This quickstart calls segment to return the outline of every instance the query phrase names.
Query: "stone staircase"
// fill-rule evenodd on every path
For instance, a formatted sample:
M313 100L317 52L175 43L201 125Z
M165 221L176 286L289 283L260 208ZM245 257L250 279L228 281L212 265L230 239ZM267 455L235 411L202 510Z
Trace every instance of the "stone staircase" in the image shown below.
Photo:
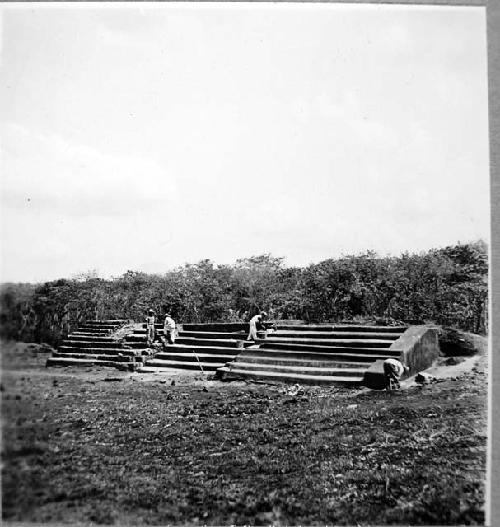
M156 373L169 372L173 369L183 369L207 372L214 372L232 360L244 349L255 343L246 341L250 325L242 323L215 323L211 324L183 324L174 343L165 345L162 350L156 353L154 357L147 359L144 366L138 371L142 373ZM163 333L162 326L157 325L157 333L160 337ZM264 337L265 333L259 331L258 336ZM136 332L138 334L145 333L145 329Z
M274 382L295 382L305 384L330 384L334 383L358 385L363 383L365 372L377 361L390 357L400 358L401 351L392 346L406 331L406 326L379 326L321 325L279 325L276 331L268 334L267 338L258 340L255 344L241 351L232 362L218 369L218 376L224 380L249 379Z
M268 382L293 382L303 384L323 384L366 385L372 387L384 387L383 360L389 357L399 358L415 372L429 366L439 353L437 333L429 327L334 325L328 324L310 325L281 322L276 326L268 322L268 332L259 332L257 342L247 342L248 324L236 323L183 324L174 344L160 344L164 329L161 324L156 324L156 342L148 348L145 324L128 325L126 320L86 321L68 337L47 361L47 366L108 366L141 373L170 373L174 370L191 370L216 373L216 377L225 380L247 379Z
M150 353L145 340L129 343L125 328L128 320L92 320L80 325L77 330L69 334L59 347L47 361L46 366L100 366L113 367L125 370L134 371L143 365L145 355Z

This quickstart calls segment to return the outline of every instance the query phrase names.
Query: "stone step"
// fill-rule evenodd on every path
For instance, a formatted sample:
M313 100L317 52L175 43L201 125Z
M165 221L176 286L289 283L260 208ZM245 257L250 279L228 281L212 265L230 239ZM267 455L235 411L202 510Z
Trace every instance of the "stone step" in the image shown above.
M234 348L240 348L244 347L244 343L242 340L224 339L200 339L188 337L177 337L175 343L179 344L195 346L212 346Z
M132 371L138 368L143 363L122 363L114 361L93 359L82 359L58 357L49 357L46 363L46 367L63 366L100 366L117 368Z
M279 320L277 324L277 330L289 331L314 332L318 331L335 332L359 332L366 333L370 332L379 333L396 333L401 334L408 328L405 326L376 326L354 325L317 324L305 325L296 324L286 325L282 324Z
M121 327L121 325L119 324L114 324L110 325L104 324L97 325L91 324L83 324L78 326L78 329L85 331L90 331L94 330L103 331L107 330L108 331L114 331Z
M233 357L235 356L243 350L243 348L230 348L222 346L200 346L177 344L169 344L163 347L158 353L175 353L180 354L193 355L193 350L197 355L204 354L227 355Z
M277 338L322 339L342 340L349 339L354 340L358 339L367 340L397 340L401 335L398 333L386 333L364 332L331 332L321 331L317 332L309 331L291 331L279 330L268 334L268 338Z
M94 335L71 333L66 340L69 341L76 341L107 342L112 342L116 343L118 341L112 337L104 335Z
M67 336L85 336L90 338L99 337L109 337L110 333L110 332L106 330L104 331L98 330L100 331L82 331L79 330L72 332Z
M179 337L206 339L227 339L246 340L249 332L206 332L188 331L182 330L184 331L179 332ZM265 332L259 331L256 334L262 338L266 337L265 336Z
M96 355L96 354L117 355L121 354L125 356L135 356L140 355L140 350L135 349L115 348L89 347L67 346L61 346L58 348L58 352L63 354L70 353L82 353Z
M376 339L322 339L294 338L278 337L270 336L265 339L258 339L257 344L291 344L312 345L332 347L352 347L361 348L365 347L376 348L387 348L391 346L394 340Z
M375 348L368 345L366 347L346 346L324 346L312 344L308 345L291 342L284 343L280 342L269 342L267 338L266 341L262 341L258 348L262 351L268 350L279 351L302 352L310 352L331 354L346 353L364 355L375 355L392 356L396 357L400 355L400 351L394 350L390 348L377 347Z
M143 358L140 356L135 357L128 355L127 356L121 355L98 354L84 353L68 353L54 352L52 355L53 357L66 358L97 360L117 362L134 362L134 358Z
M148 336L147 331L144 329L134 329L133 333L129 333L125 338L127 340L134 342L134 341L138 342L143 340L147 340ZM162 329L158 329L156 330L155 331L155 336L158 337L162 336L164 334Z
M138 335L145 336L147 335L147 329L145 328L134 328L130 336L134 336ZM155 326L155 333L158 334L164 334L163 327L162 325L158 327Z
M146 340L142 341L133 341L135 342L125 341L124 343L128 348L135 349L150 349L147 344Z
M189 361L163 360L158 359L154 358L147 361L144 367L150 368L179 369L184 369L197 370L201 371L200 364L204 371L215 371L219 368L224 366L225 362L205 362L200 360L200 362L195 360Z
M299 374L319 376L328 376L341 375L345 377L356 377L363 376L366 369L364 365L360 368L343 367L339 368L329 365L322 366L290 365L254 363L239 361L226 366L232 371L235 369L249 371L263 371L279 373Z
M154 357L155 359L164 360L176 361L183 362L196 361L195 354L191 353L180 353L158 352ZM218 354L196 353L196 355L201 362L215 362L224 364L224 363L232 361L236 356L233 354Z
M336 362L348 364L364 364L366 368L371 364L378 360L383 360L389 357L382 355L357 355L353 353L329 353L299 352L299 353L287 351L257 350L248 350L237 356L250 362L278 362L283 361L291 363L295 361L316 362L327 363Z
M291 373L273 372L265 370L251 370L223 367L218 369L223 379L227 380L248 379L252 379L266 382L290 382L304 384L344 384L360 385L363 381L363 375L351 376L345 376L340 373L335 375L313 375L297 373Z
M128 323L129 321L126 319L104 319L100 320L86 320L80 324L83 325L93 325L97 326L104 325L123 325Z
M227 365L238 367L243 363L259 365L259 369L266 369L269 367L295 367L299 368L303 367L314 368L335 368L340 369L344 368L351 369L365 370L377 361L366 362L344 361L340 359L325 361L309 358L298 359L251 356L245 354L244 356L240 356L230 364Z
M97 346L103 348L117 348L121 347L121 342L114 340L105 341L97 340L81 340L77 339L75 340L71 339L71 340L67 339L62 341L62 346L71 347L78 347L82 348L91 347L95 347Z
M183 331L208 332L248 332L249 328L249 323L241 323L238 322L234 323L205 323L207 324L192 323L182 324Z

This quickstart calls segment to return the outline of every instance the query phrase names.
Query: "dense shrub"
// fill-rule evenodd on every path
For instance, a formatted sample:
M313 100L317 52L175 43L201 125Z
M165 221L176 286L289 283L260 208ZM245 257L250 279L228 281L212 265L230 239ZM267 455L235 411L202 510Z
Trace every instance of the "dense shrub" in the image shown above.
M2 337L57 344L64 335L85 319L123 318L141 321L147 308L152 307L158 314L169 310L177 320L187 322L244 321L263 308L273 319L298 319L311 322L342 321L371 319L387 322L398 320L413 323L432 322L476 333L484 333L487 329L487 248L484 241L432 250L422 254L404 254L399 257L380 257L374 253L330 259L302 268L285 266L282 259L267 254L239 260L233 265L216 265L209 260L183 266L161 275L130 271L119 277L108 280L101 279L92 272L71 280L63 279L42 284L3 284L0 293Z

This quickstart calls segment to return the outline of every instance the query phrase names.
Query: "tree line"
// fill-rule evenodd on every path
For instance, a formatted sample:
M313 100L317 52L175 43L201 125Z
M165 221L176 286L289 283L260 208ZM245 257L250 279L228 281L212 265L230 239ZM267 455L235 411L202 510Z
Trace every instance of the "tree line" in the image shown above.
M39 284L2 284L0 291L0 307L1 337L23 341L45 342L56 345L83 320L117 318L143 320L146 309L152 308L159 314L168 311L180 322L246 321L258 311L265 310L271 319L303 320L311 323L330 322L435 323L477 333L487 332L488 270L487 246L483 241L430 250L424 253L382 257L372 252L326 260L304 267L287 267L282 258L266 254L237 260L233 265L217 265L209 259L182 266L160 275L131 271L112 279L102 279L92 272L70 279L62 279Z

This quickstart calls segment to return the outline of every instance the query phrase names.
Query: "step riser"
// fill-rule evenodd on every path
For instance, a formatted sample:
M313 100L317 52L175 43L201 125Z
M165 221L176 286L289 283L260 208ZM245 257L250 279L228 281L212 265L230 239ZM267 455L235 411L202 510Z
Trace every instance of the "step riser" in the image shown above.
M257 343L263 345L297 345L313 347L314 346L320 346L327 347L332 349L341 347L343 348L347 347L364 348L370 347L371 348L387 348L392 345L392 341L385 342L375 341L354 340L350 341L346 340L326 340L292 339L267 338L267 339L258 341Z
M132 371L140 367L141 367L142 363L120 363L116 362L108 361L78 359L74 359L52 358L53 357L47 359L46 367L58 367L77 366L82 367L97 366L110 367L129 370L127 371Z
M130 356L122 356L124 357L109 355L100 355L72 353L60 353L56 352L52 354L54 358L63 358L82 359L95 360L115 362L120 362L125 363L134 362L134 357Z
M399 334L387 333L357 333L339 332L335 333L325 332L321 333L305 332L300 333L298 332L284 332L278 331L267 334L267 338L275 338L279 339L283 338L296 339L302 339L307 340L311 339L332 340L343 340L347 339L358 340L397 340L400 336Z
M308 360L327 361L336 360L344 362L363 362L368 364L378 360L382 360L391 356L391 355L383 353L371 354L358 353L355 351L349 350L344 353L338 353L334 352L330 353L318 353L305 351L295 352L297 351L276 350L268 349L270 350L259 349L253 354L256 358L271 359ZM246 350L245 357L249 354L251 350Z
M293 369L281 366L270 367L270 365L258 364L253 365L240 363L238 366L237 370L251 373L255 371L263 372L264 371L268 372L269 374L280 373L288 375L295 375L299 374L303 375L326 376L333 376L338 375L344 377L353 377L358 378L364 374L364 370L351 371L348 369L340 369L343 371L331 371L327 368L296 369Z
M244 348L233 348L221 347L211 346L213 347L205 346L188 346L173 344L175 345L168 345L162 348L163 349L157 353L177 354L188 355L194 356L193 351L197 354L205 354L226 355L235 356L242 352Z
M71 353L90 354L94 355L98 354L103 355L103 354L110 355L117 355L121 354L125 356L136 356L139 354L138 350L114 349L102 348L98 347L94 348L84 348L75 346L77 347L61 347L58 349L58 353L63 354Z
M72 341L95 342L107 342L116 343L116 339L115 341L112 337L106 336L98 336L82 335L70 334L67 339L64 340L68 341Z
M174 360L180 362L190 362L197 359L192 353L179 354L175 354L159 353L155 355L155 359L164 360ZM218 354L219 355L207 356L205 353L202 357L198 355L198 357L201 362L214 363L224 363L232 361L235 357L235 355L225 355L225 356Z
M179 333L179 337L187 338L206 339L227 339L242 340L246 340L249 332L233 333L215 333L217 332L209 333L195 332L181 331ZM265 333L260 331L256 334L261 338L265 338Z
M206 340L202 339L198 339L178 337L175 342L178 344L198 346L213 346L233 348L239 349L243 346L243 341L230 341L232 340L214 342L214 339L208 339Z
M99 327L78 326L77 331L80 331L92 333L111 333L121 328L121 326Z
M88 330L82 331L77 329L77 330L72 332L71 335L87 335L91 337L104 337L108 336L110 332L107 330L98 330L92 331Z
M340 378L337 379L325 376L324 378L319 377L309 378L306 376L288 375L284 374L279 375L275 374L263 375L262 372L238 371L223 374L223 378L228 380L235 379L233 380L242 379L257 380L263 382L283 382L318 385L322 384L329 385L354 385L358 386L362 384L362 380L358 377L353 377L352 379Z
M303 353L312 352L316 353L335 354L341 353L371 355L376 355L399 356L400 352L387 348L356 347L334 346L329 347L323 346L275 343L264 343L259 348L262 352L275 351L285 351Z
M359 363L354 361L344 361L340 360L322 361L306 359L300 360L282 360L273 358L259 357L253 357L244 355L241 359L241 361L248 364L256 364L264 367L259 369L265 369L269 366L298 367L323 368L356 368L364 371L376 361ZM239 361L233 364L240 366L241 362Z
M372 333L370 332L379 333L396 333L401 334L408 328L401 326L372 326L350 325L311 325L307 326L299 325L284 325L278 324L276 328L280 331L293 331L314 332L318 331L333 332L355 332Z
M93 341L67 340L62 341L62 346L69 347L92 348L98 347L105 348L117 348L121 346L121 343L118 341Z
M188 363L180 361L181 362L174 362L171 364L165 365L164 363L151 360L153 361L147 361L144 366L150 368L175 369L196 370L201 372L201 369L198 363ZM215 371L224 365L223 363L205 363L201 363L203 371Z
M203 324L189 324L183 324L182 327L184 331L207 332L248 332L249 328L249 323L225 323Z

